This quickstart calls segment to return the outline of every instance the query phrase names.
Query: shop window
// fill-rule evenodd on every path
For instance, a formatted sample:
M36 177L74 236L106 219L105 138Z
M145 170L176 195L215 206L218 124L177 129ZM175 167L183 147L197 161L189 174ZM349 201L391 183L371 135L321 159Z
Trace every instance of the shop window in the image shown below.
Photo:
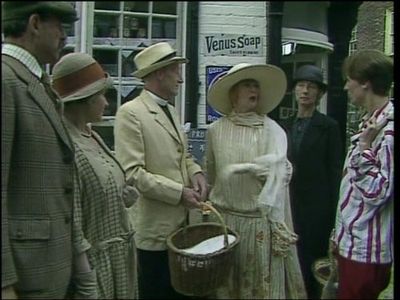
M152 31L153 38L164 38L162 37L174 39L176 38L176 21L174 20L167 20L159 18L153 18L153 22Z
M155 1L153 5L153 12L159 14L175 14L175 13L177 9L176 2L168 1Z
M104 70L112 76L116 77L119 75L118 72L118 50L95 49L94 51L93 49L93 56L102 66Z
M150 2L148 1L128 1L124 2L124 11L137 12L149 12L149 8ZM175 11L171 13L174 14L176 14L176 9Z
M117 11L120 10L120 1L96 1L95 4L95 9L98 10L113 10Z
M114 116L116 113L117 109L117 105L118 101L117 102L118 93L116 89L115 88L111 88L107 90L105 94L106 100L107 98L108 105L105 109L104 114L104 116Z
M155 43L162 41L169 42L175 49L181 42L176 39L181 37L180 30L177 25L185 23L178 19L182 17L178 14L186 4L185 2L161 1L96 1L80 2L73 2L79 14L80 20L72 25L64 27L67 35L67 44L61 55L83 51L92 55L112 78L114 83L114 88L108 89L105 95L109 104L104 113L103 121L92 125L100 130L102 135L111 148L113 148L113 137L112 130L116 113L119 107L124 103L133 99L139 95L143 88L143 82L131 75L137 70L133 59L141 50ZM86 30L86 37L80 36L83 30ZM83 24L87 24L85 28L79 27Z
M93 37L97 38L98 37L102 37L115 38L119 37L119 16L115 15L111 15L102 13L99 13L94 16L94 18Z
M393 56L394 52L394 22L393 11L389 10L386 11L385 20L385 43L384 50L387 55Z
M149 18L140 16L141 17L126 15L128 16L124 16L123 35L124 38L138 38L142 39L144 38L148 38L148 32L147 27L148 19Z
M357 51L357 25L352 29L351 36L349 43L349 55L350 55L356 51Z
M178 6L176 2L168 1L164 2L158 1L154 2L148 1L96 1L93 6L93 33L91 50L94 57L113 78L116 89L110 92L106 95L109 101L109 106L105 114L105 119L113 119L119 106L137 96L142 89L143 83L139 80L133 77L132 74L136 69L134 62L134 57L144 48L160 41L167 41L175 48L177 35Z

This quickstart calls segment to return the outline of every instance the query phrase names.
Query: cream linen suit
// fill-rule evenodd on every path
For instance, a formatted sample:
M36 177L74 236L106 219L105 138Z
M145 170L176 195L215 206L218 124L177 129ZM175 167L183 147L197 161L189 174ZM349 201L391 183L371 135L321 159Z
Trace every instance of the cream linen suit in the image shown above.
M166 237L179 228L185 220L186 214L185 209L181 203L181 197L183 186L190 186L190 177L201 170L200 166L196 164L187 150L187 141L184 133L181 128L175 109L169 104L168 108L174 121L178 134L169 119L147 91L143 90L141 94L133 100L122 105L118 111L116 117L114 130L116 155L126 172L128 183L132 178L136 182L136 186L142 194L138 202L137 213L135 241L138 249L159 251L167 249L166 242Z

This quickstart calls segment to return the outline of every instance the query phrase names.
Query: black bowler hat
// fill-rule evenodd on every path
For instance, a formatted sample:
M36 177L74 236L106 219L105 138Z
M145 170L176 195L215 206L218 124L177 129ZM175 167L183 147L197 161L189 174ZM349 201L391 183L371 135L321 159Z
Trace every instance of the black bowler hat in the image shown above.
M298 81L303 81L301 80L310 81L316 83L325 92L327 88L327 84L323 81L323 77L322 70L316 66L314 65L304 65L297 69L297 70L293 80L293 86L295 86Z
M2 23L3 25L8 22L26 18L35 13L45 13L53 15L57 17L63 23L72 23L78 20L77 13L73 7L70 2L44 1L3 1L2 6Z

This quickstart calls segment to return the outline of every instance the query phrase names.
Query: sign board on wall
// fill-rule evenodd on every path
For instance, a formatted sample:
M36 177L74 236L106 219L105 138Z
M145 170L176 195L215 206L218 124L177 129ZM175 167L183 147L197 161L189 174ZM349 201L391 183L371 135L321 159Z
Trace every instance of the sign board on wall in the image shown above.
M208 100L208 92L209 88L214 82L216 80L221 76L225 74L231 67L232 66L206 66L206 124L209 124L217 120L217 119L222 116L210 106L209 107Z
M206 129L201 129L197 128L195 129L190 129L188 133L187 132L188 142L188 149L189 153L191 153L194 158L196 163L201 164L203 163L203 158L205 150L205 143Z
M264 56L263 50L264 48L264 37L259 35L227 34L215 33L217 34L208 34L204 36L203 46L203 50L204 55L209 56L217 56L221 55L232 56Z

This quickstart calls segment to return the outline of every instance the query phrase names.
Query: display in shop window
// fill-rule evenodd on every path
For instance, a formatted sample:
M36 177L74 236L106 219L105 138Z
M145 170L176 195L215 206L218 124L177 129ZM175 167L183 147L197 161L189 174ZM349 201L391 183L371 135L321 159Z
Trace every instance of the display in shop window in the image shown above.
M124 4L124 11L133 12L149 12L149 5L150 1L125 1Z
M106 116L115 116L117 109L117 98L118 92L115 87L107 89L107 90L105 94L108 104L109 105L105 107L103 115Z

